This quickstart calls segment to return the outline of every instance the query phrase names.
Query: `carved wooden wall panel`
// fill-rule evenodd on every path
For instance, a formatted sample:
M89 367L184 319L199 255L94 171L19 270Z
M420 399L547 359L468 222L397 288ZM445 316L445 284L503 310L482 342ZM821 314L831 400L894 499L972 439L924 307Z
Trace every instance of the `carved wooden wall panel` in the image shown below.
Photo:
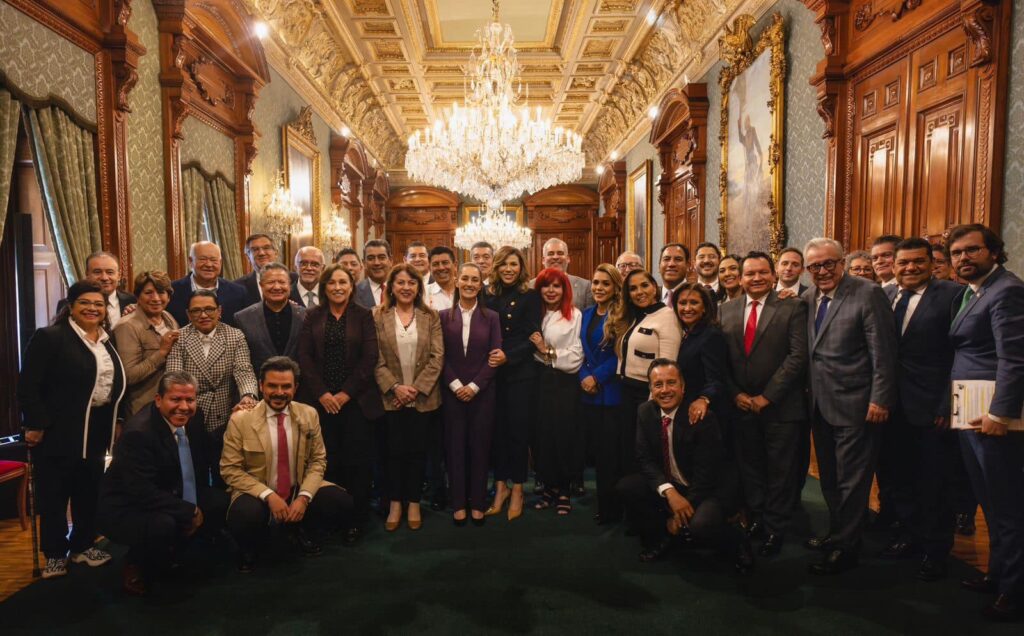
M545 242L552 238L559 238L567 244L570 261L568 269L569 273L589 280L598 261L594 257L601 251L598 246L602 233L597 231L598 223L599 196L597 192L583 186L573 185L562 185L546 189L524 198L527 222L533 233L533 243L526 255L529 263L529 271L532 277L544 267L542 249ZM604 253L608 251L609 236L604 236ZM605 228L610 227L611 220L606 222Z
M460 200L457 195L440 189L424 186L412 186L396 190L387 201L386 237L392 248L394 262L401 262L407 247L412 241L422 241L430 248L443 245L454 249L454 234L457 227Z
M1000 223L1006 105L1011 0L803 0L817 14L826 56L811 81L818 89L818 111L824 121L828 156L826 210L826 232L855 250L866 246L882 233L938 238L949 225L974 221L998 228Z

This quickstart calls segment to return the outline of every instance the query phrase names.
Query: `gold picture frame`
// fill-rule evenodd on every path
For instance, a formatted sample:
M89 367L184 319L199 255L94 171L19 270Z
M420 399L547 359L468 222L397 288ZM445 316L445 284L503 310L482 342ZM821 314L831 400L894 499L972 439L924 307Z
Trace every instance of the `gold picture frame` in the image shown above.
M752 250L767 251L775 258L785 245L786 237L783 209L784 176L783 171L784 109L784 84L786 72L784 22L781 14L776 13L755 43L750 34L756 20L750 15L739 15L719 40L721 60L726 63L718 79L722 97L721 104L719 139L721 146L719 240L722 252L743 253ZM770 131L765 144L761 142L765 128Z
M311 235L307 240L303 235L293 236L286 247L288 260L300 247L310 244L320 247L322 242L321 213L321 155L312 123L312 108L307 106L303 108L295 120L282 127L282 156L284 172L284 184L291 193L293 202L299 205L311 220Z
M626 250L634 252L640 257L643 262L649 262L653 249L651 228L652 224L653 190L652 178L653 174L653 164L652 160L646 160L629 174L627 180L627 200L625 242Z

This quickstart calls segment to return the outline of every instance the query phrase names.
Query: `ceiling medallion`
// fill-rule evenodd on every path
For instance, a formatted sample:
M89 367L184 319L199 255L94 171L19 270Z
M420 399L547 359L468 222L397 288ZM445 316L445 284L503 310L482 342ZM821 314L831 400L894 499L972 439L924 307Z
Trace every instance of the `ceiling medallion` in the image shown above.
M526 103L528 96L522 94L521 68L518 62L511 25L499 23L498 0L493 0L492 21L479 32L479 44L470 56L464 80L464 106L456 104L429 128L418 131L410 137L405 165L411 179L463 194L486 203L489 209L501 209L501 203L555 185L577 181L581 176L585 161L581 136L570 130L553 126L551 119L543 117L539 106L532 114Z
M462 249L469 250L477 243L484 242L496 247L511 246L521 250L529 248L532 243L532 233L530 229L520 226L508 215L499 200L494 206L489 202L479 215L464 226L457 228L454 241L456 246Z

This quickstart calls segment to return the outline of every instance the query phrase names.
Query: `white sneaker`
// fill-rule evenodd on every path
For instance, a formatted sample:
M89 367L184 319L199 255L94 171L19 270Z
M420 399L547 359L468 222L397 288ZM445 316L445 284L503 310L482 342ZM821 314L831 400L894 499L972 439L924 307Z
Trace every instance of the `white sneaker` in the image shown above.
M45 567L42 572L42 578L45 579L54 578L64 576L67 574L67 559L63 558L47 558L46 560Z
M92 567L97 567L105 564L110 561L112 557L109 553L94 547L91 547L80 553L71 553L70 558L71 562L78 563L85 563Z

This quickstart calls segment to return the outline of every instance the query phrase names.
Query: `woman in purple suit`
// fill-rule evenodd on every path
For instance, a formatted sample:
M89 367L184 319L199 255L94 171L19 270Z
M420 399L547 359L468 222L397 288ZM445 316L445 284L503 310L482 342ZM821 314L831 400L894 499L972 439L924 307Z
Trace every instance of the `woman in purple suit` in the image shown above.
M483 276L476 264L466 263L460 269L452 308L440 312L445 354L443 373L443 415L451 502L455 526L463 526L471 515L474 525L483 525L487 506L487 475L494 416L495 392L493 380L497 369L488 364L489 355L502 346L498 314L477 301L483 285Z

